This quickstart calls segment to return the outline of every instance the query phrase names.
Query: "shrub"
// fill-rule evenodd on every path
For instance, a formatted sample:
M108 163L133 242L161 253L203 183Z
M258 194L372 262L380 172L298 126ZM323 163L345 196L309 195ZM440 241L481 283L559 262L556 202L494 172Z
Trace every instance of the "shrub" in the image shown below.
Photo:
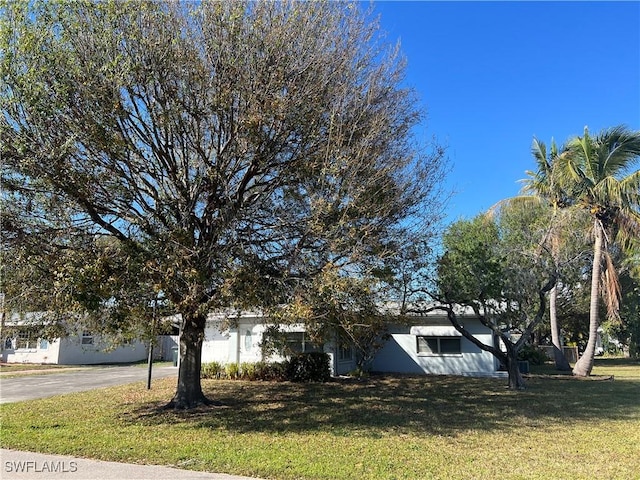
M256 377L258 380L271 381L287 381L286 368L286 362L272 362L274 363L259 362L256 366L257 374L256 372Z
M354 378L362 379L363 378L369 378L370 376L370 372L359 367L347 373L349 374L347 375Z
M201 370L201 378L208 379L218 379L222 377L224 371L224 367L218 362L209 362L211 363L206 363L202 365Z
M518 353L518 360L523 361L528 361L532 365L542 365L548 361L549 361L549 358L544 351L532 345L525 345Z
M328 354L321 352L310 352L294 355L289 361L285 362L286 374L287 380L295 382L327 382L330 378L330 358Z
M225 373L227 378L234 380L236 380L240 378L240 369L238 363L230 363L225 365Z
M208 379L215 379L226 378L231 380L270 381L319 382L329 381L330 377L330 359L327 354L319 352L308 353L295 355L291 360L280 362L254 362L231 363L224 365L218 362L203 363L201 371L201 378Z
M257 363L246 362L242 362L239 367L240 373L240 379L252 381L257 380Z

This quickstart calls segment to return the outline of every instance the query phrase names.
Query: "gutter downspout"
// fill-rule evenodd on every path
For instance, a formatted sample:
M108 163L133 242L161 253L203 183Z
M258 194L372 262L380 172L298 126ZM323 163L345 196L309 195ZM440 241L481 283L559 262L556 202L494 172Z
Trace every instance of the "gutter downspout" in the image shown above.
M236 347L235 358L235 362L238 366L239 368L240 362L240 350L241 346L240 345L240 330L241 332L240 324L238 324L236 336Z

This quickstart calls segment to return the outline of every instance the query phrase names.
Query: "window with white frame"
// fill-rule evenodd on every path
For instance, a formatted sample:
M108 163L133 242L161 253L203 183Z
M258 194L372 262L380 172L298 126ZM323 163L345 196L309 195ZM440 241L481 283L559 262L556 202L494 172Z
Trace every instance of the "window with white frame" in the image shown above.
M417 353L425 355L461 354L461 337L443 337L421 336L417 336Z
M93 345L94 343L94 339L93 334L89 331L83 331L82 333L81 340L81 344L84 345Z
M289 332L285 333L287 348L290 352L299 353L318 352L322 352L323 350L322 346L317 345L310 340L309 335L305 332Z
M294 332L286 332L276 329L268 330L264 333L262 345L263 351L274 353L285 356L290 356L298 353L319 352L323 352L323 345L318 344L313 341L308 333L300 331Z
M251 330L246 330L244 340L245 351L249 353L252 349L253 345L252 338L252 334Z
M37 338L28 330L19 330L16 337L15 342L15 349L37 349Z

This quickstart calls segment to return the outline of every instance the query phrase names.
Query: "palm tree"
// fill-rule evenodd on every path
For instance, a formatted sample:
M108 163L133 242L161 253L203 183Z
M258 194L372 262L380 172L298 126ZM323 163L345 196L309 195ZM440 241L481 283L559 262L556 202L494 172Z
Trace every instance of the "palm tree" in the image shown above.
M593 226L593 257L590 300L589 338L584 353L575 365L573 371L574 375L589 376L593 367L599 317L600 292L606 303L609 316L616 316L619 308L620 288L616 269L609 253L609 246L619 237L638 237L640 233L640 170L632 170L640 156L640 131L631 131L622 125L605 130L592 137L585 126L584 136L569 140L566 151L557 157L559 164L560 182L576 204L588 210L592 216Z
M537 171L527 171L528 178L524 180L523 193L527 193L534 197L549 203L553 210L547 237L553 259L558 263L560 244L561 222L558 221L561 210L570 204L570 200L558 181L555 166L559 155L556 143L552 140L549 153L544 143L534 138L532 145L532 152L537 165ZM549 315L555 366L557 370L566 371L571 370L571 366L564 355L559 326L557 319L557 308L558 286L556 283L549 293Z

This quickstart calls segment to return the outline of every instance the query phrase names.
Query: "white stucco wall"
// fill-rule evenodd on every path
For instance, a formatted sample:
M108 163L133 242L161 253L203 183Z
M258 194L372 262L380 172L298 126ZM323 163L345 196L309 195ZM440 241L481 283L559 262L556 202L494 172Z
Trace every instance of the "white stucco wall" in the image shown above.
M373 364L373 371L395 373L420 374L496 375L496 363L493 355L481 349L465 338L461 337L461 354L418 354L416 335L411 333L411 326L390 326L390 338L385 345L377 354ZM229 327L221 317L210 317L205 330L205 339L203 343L202 363L217 362L223 364L249 362L257 362L263 360L260 345L266 328L259 315L239 317ZM337 375L348 373L355 368L355 359L339 361L336 355L335 342L328 342L323 350L330 355L332 374ZM476 320L466 318L465 326L473 335L484 343L491 345L493 336L490 331ZM445 318L430 318L423 321L416 320L416 325L451 327ZM302 324L284 327L285 331L302 331ZM283 359L273 356L265 360L277 361Z
M94 345L82 345L79 336L72 336L60 339L60 345L58 363L68 365L81 365L111 363L127 363L140 361L146 359L148 354L146 346L142 342L138 341L112 349L105 350L109 344L100 341L99 337L94 337Z
M218 362L224 364L249 362L254 363L262 360L260 344L265 327L255 315L241 317L228 323L224 318L211 315L205 328L205 337L202 350L202 363Z
M57 339L52 341L40 340L36 343L35 348L23 349L4 348L2 354L2 361L9 363L24 363L47 364L54 364L58 363L60 344L60 340Z
M202 350L202 363L218 362L222 364L237 363L253 363L261 361L280 361L284 359L276 355L272 355L267 358L263 358L261 346L264 334L267 328L262 317L254 315L245 315L233 321L230 327L222 317L210 316L205 329L205 337ZM332 375L345 374L355 369L355 360L338 360L334 351L335 344L329 341L325 346L324 351L329 354ZM299 332L304 331L303 324L282 326L282 331Z
M108 344L100 341L96 336L94 345L82 345L78 335L49 341L38 340L36 348L4 349L2 353L2 360L8 363L56 364L65 365L74 365L112 363L127 363L140 361L147 358L147 348L142 342L136 342L113 349L105 350Z
M461 336L461 354L417 354L417 336L411 333L410 326L395 326L390 329L391 337L384 346L377 354L371 370L379 372L414 374L442 374L465 375L490 375L496 373L496 364L492 354L481 349L465 338ZM476 320L465 320L465 328L482 342L488 345L492 345L492 335L489 329L483 326ZM426 321L421 324L430 325L445 325L442 321L438 321L430 323Z

